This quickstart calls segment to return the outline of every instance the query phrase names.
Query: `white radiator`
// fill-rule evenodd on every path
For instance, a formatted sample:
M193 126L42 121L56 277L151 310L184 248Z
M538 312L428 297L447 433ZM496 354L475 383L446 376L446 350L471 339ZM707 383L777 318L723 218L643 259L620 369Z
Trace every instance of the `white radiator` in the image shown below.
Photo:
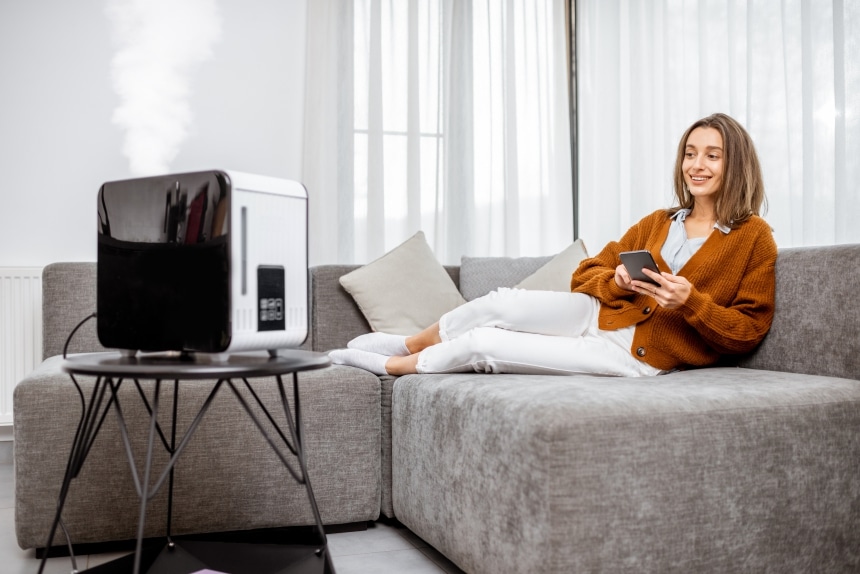
M0 268L0 425L11 425L13 421L13 392L16 384L41 362L42 350L42 313L41 268Z

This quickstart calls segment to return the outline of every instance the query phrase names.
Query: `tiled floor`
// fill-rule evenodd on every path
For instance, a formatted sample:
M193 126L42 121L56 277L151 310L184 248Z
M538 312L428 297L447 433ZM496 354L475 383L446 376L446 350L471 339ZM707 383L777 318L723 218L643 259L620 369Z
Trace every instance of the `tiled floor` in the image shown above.
M377 522L371 524L366 531L347 532L328 535L329 546L337 574L462 574L462 571L418 537L402 526ZM4 574L35 574L38 570L39 562L33 550L21 550L17 545L14 528L14 475L12 462L0 462L0 571ZM49 559L45 570L46 574L68 574L73 570L69 557ZM98 565L117 557L122 554L96 554L78 557L78 566L80 570Z

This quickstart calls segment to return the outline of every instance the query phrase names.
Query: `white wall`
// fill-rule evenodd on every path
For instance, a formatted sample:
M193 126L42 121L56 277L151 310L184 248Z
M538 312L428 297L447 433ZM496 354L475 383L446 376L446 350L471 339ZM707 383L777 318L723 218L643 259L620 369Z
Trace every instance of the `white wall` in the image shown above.
M128 160L122 155L123 132L110 121L119 100L111 83L111 61L116 49L106 12L107 0L0 0L0 266L43 266L54 261L96 261L96 194L102 182L131 177ZM301 180L304 91L305 18L307 0L216 0L221 16L221 34L211 58L192 70L190 104L194 117L187 137L169 168L173 172L212 168L225 168Z

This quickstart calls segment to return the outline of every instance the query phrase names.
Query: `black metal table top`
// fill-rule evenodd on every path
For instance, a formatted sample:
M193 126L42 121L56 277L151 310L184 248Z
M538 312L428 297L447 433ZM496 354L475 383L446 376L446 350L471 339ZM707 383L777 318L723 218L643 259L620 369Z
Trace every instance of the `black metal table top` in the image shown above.
M290 349L278 351L278 356L272 357L264 353L235 353L227 355L156 353L127 356L119 352L90 353L67 357L62 366L63 371L72 374L98 376L164 379L213 379L243 377L262 377L325 368L331 364L327 354L308 351Z

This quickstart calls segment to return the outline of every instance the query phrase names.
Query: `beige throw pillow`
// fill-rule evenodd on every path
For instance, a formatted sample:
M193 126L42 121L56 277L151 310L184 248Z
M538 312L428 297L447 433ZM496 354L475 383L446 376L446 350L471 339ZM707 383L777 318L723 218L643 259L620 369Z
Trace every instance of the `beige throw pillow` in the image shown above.
M424 233L419 231L414 236L376 260L341 277L339 282L353 298L374 331L405 335L414 334L434 323L444 314L465 302L448 273L438 261L426 241Z
M589 257L582 239L578 239L531 275L527 277L514 287L523 289L570 292L571 277L581 261Z

